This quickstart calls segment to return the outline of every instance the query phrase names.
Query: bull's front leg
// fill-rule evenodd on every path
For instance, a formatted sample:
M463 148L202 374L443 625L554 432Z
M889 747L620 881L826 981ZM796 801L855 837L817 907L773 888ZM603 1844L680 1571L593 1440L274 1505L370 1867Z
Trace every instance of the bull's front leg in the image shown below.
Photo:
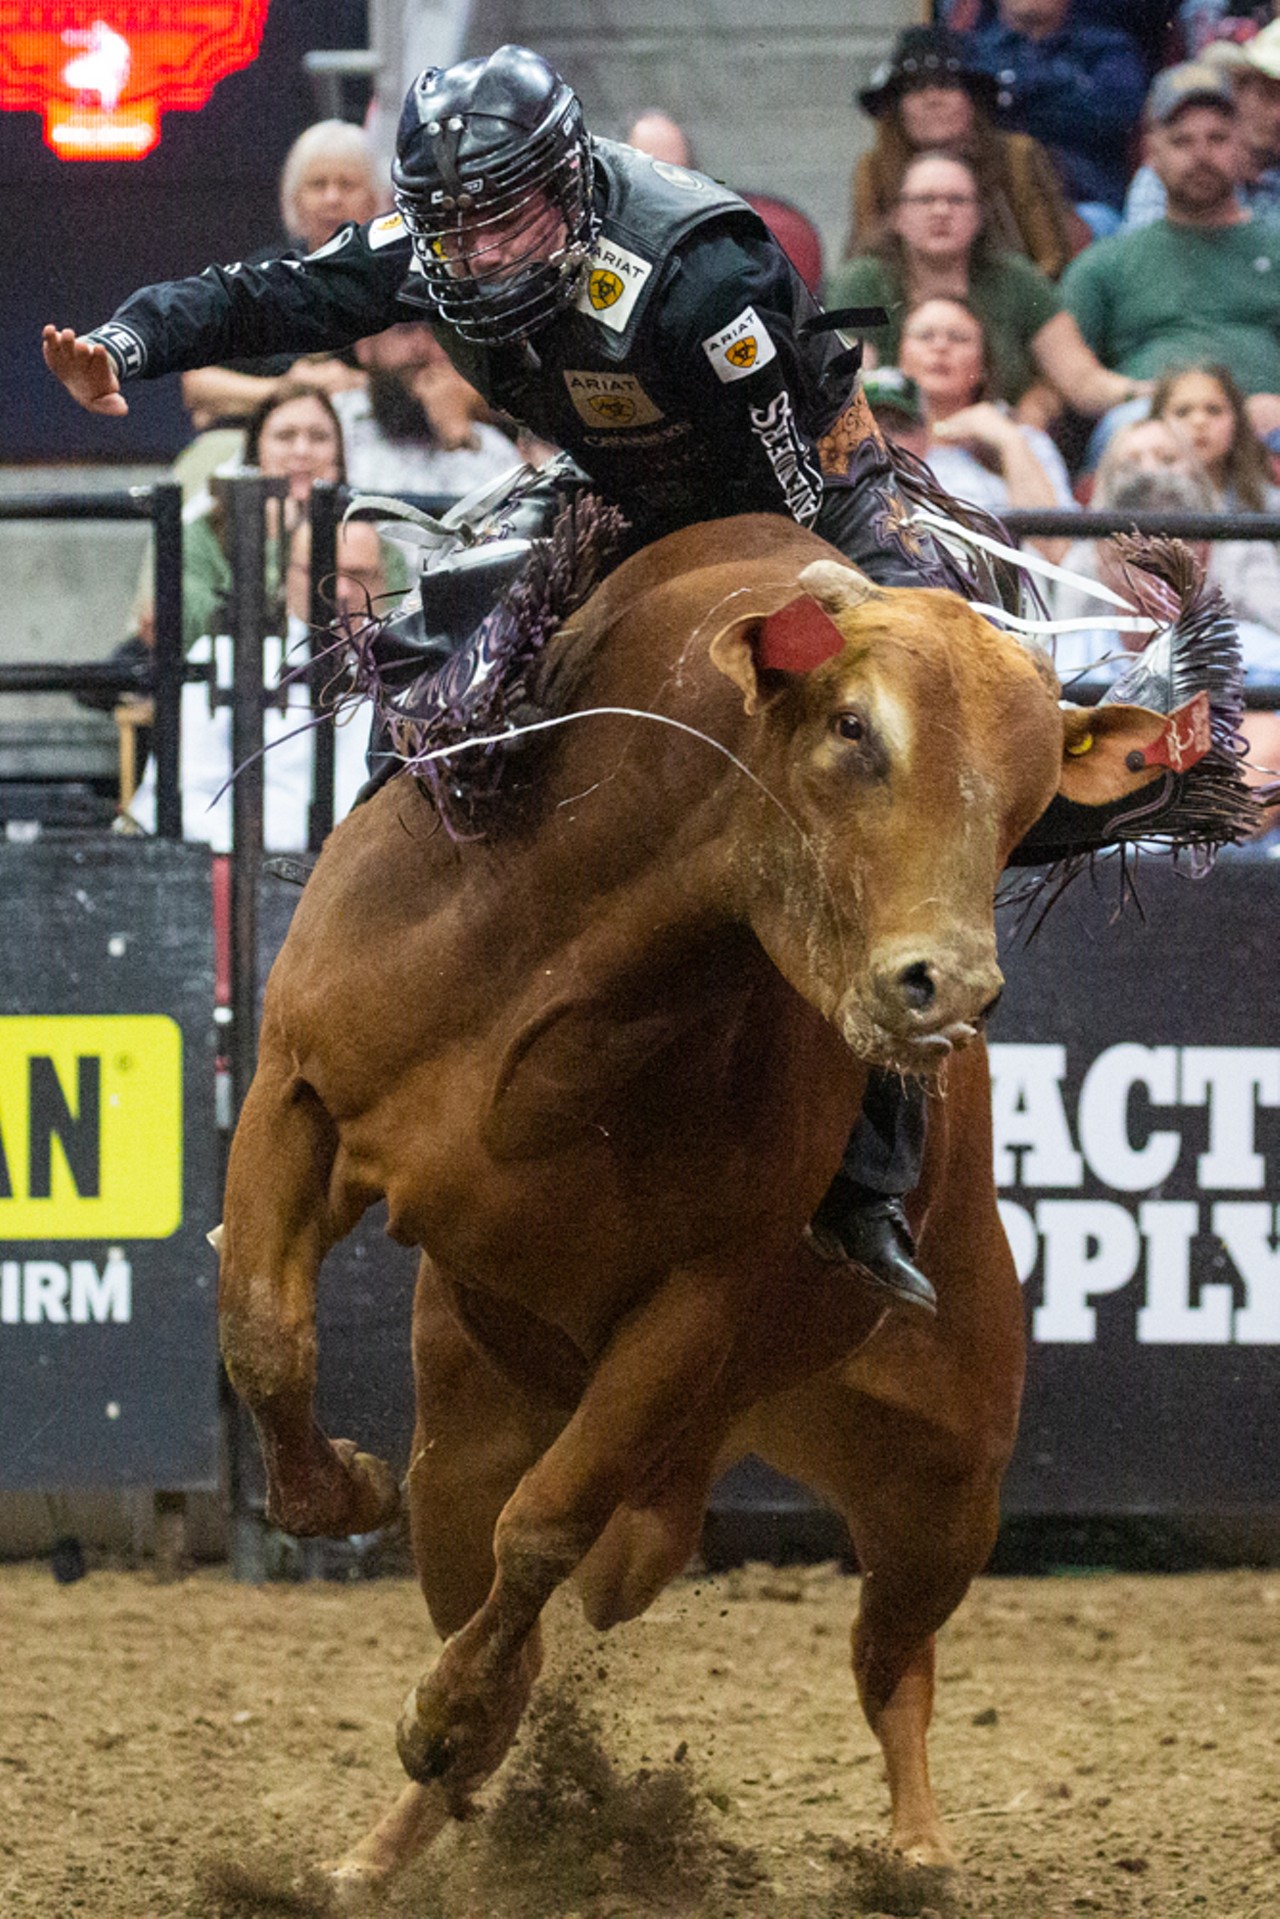
M315 1298L318 1270L327 1251L355 1222L333 1217L328 1189L337 1144L334 1126L312 1089L274 1059L265 1035L260 1065L245 1102L231 1148L220 1251L219 1326L222 1355L232 1384L251 1412L260 1438L268 1485L267 1518L296 1535L341 1535L372 1530L395 1516L399 1491L388 1466L346 1440L330 1441L316 1424L314 1409L316 1366Z
M408 1694L398 1731L398 1746L405 1769L417 1781L440 1779L453 1810L464 1813L470 1795L499 1765L513 1739L537 1671L539 1614L553 1591L583 1560L629 1492L645 1481L708 1397L730 1351L742 1304L743 1279L689 1270L675 1275L619 1330L597 1367L575 1414L538 1463L525 1474L499 1516L494 1535L495 1578L483 1605L447 1643L433 1670Z

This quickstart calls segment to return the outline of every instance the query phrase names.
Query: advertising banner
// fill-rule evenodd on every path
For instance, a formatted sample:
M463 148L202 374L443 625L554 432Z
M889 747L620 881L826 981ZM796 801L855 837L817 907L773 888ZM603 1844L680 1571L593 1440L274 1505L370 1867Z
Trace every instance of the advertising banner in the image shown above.
M1006 992L991 1026L995 1160L1003 1219L1026 1292L1030 1355L1020 1441L1006 1489L1006 1510L1026 1512L1245 1511L1280 1500L1280 1447L1273 1424L1280 1374L1280 1252L1276 1243L1280 1192L1279 865L1264 857L1236 852L1198 884L1154 860L1139 867L1139 900L1116 919L1117 870L1096 888L1080 881L1055 908L1031 946L1006 943Z
M0 952L0 1488L9 1491L142 1485L176 1489L216 1486L220 1462L214 1256L203 1235L217 1220L219 1173L213 1102L213 959L208 848L153 842L47 835L29 844L0 843L0 873L8 936Z

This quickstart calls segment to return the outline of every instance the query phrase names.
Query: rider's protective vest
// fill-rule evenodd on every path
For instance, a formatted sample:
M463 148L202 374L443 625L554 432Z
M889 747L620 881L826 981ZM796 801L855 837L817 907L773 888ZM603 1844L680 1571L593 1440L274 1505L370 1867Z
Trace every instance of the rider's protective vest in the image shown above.
M663 163L615 142L592 142L604 201L600 234L574 303L534 336L530 351L517 346L488 347L458 338L436 315L432 321L455 364L491 402L569 453L648 535L734 511L787 510L803 522L813 519L822 487L814 443L848 404L854 383L855 358L831 333L804 337L802 328L819 310L758 215L739 196L698 173ZM410 273L401 299L426 306L421 276Z

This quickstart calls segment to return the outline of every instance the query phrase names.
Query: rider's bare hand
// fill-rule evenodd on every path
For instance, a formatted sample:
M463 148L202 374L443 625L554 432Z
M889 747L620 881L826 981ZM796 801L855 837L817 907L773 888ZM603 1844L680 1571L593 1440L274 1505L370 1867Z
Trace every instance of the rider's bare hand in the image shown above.
M77 336L73 329L50 326L43 328L42 343L45 363L81 406L94 413L116 416L128 413L128 405L121 391L113 363L102 345Z

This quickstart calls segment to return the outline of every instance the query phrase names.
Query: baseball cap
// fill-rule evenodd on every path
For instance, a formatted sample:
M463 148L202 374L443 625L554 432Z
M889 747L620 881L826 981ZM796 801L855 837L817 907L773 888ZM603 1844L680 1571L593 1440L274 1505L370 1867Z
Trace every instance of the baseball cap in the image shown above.
M864 371L861 380L862 391L873 412L883 409L895 411L913 423L923 423L924 409L919 386L915 380L895 366L883 366Z
M1242 67L1251 69L1270 79L1280 80L1280 20L1275 20L1239 48Z
M1165 125L1184 109L1195 104L1213 105L1229 112L1236 111L1231 79L1221 68L1204 61L1179 63L1158 73L1152 83L1145 102L1144 117L1148 125Z

